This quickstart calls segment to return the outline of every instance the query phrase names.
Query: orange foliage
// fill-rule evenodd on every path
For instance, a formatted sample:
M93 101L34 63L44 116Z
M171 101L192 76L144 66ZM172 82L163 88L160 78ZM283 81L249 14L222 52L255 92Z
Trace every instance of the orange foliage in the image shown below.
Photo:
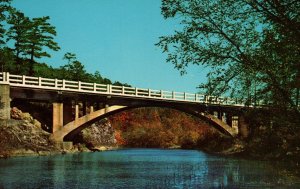
M121 131L120 130L116 130L115 133L115 138L117 142L118 145L122 146L126 145L126 142L122 136Z
M113 126L117 130L116 137L119 145L126 145L132 147L161 147L166 148L176 146L183 146L187 148L193 147L195 146L207 136L214 132L211 126L199 119L176 110L163 108L139 108L132 110L123 112L110 117L110 120Z

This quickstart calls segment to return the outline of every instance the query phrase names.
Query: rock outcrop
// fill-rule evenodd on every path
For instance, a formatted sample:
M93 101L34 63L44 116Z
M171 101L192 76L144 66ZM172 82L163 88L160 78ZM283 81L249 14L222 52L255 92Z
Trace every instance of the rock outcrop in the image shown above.
M29 113L24 113L20 110L15 107L11 109L11 117L14 119L0 122L0 157L18 156L31 155L43 155L48 154L55 151L59 151L49 140L49 133L45 131L41 128L41 123L37 120L32 117Z
M93 124L87 128L81 131L79 135L74 142L80 143L84 143L91 150L93 150L102 151L112 147L116 146L116 142L113 128L109 121L107 119L103 119Z

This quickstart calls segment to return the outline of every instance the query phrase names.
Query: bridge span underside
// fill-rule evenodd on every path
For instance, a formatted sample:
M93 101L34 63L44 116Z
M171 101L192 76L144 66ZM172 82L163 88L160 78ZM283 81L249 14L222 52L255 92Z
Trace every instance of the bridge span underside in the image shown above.
M53 103L53 112L52 139L57 142L61 142L72 137L81 130L87 127L92 123L113 114L130 109L145 107L161 107L174 109L196 116L203 119L222 132L235 137L238 133L238 112L240 112L241 107L237 107L228 105L212 104L178 101L173 101L165 99L141 98L133 96L122 96L106 94L92 94L54 90L37 89L14 87L10 86L10 99L27 99L25 100Z

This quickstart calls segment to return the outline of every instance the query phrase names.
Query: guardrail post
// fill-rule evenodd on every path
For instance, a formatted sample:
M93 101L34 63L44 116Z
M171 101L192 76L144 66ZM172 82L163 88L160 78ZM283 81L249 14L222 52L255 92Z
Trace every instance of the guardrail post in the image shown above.
M9 80L10 76L9 72L6 72L6 82L9 83L10 82L10 78Z
M151 91L149 87L148 90L148 96L151 97Z
M22 85L25 85L26 77L25 75L22 75Z
M186 100L186 92L184 92L184 100Z
M161 89L160 92L161 98L163 98L163 91Z
M107 93L112 93L112 86L109 84L107 84Z
M96 83L93 83L93 91L96 92Z
M138 88L135 87L135 96L138 96Z
M41 77L38 77L38 86L42 86L42 81Z
M125 88L126 87L122 86L122 93L124 96L125 92Z
M176 100L175 99L175 93L176 92L172 91L172 99Z
M63 78L62 83L62 87L64 90L65 86L65 80Z
M78 81L78 90L81 90L81 81Z
M55 79L55 88L59 87L58 86L58 81L59 80Z

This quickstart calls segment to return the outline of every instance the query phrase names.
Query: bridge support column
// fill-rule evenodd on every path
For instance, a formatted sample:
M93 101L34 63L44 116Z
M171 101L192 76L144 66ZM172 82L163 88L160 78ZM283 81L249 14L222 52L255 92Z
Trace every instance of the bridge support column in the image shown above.
M79 117L79 105L77 103L75 106L75 119L76 121Z
M240 116L239 119L239 131L240 135L242 138L246 138L248 137L250 133L249 126L247 122L248 121L246 121L244 116Z
M238 124L239 126L239 120L238 122L239 118L238 116L232 116L232 120L231 118L232 122L232 127L238 134L239 128Z
M63 125L65 125L70 122L73 121L73 117L72 112L73 111L72 106L72 101L65 101L63 104Z
M6 84L2 85L1 83L0 88L0 119L5 120L11 119L10 118L10 86L8 85L4 85Z
M63 126L63 103L53 103L53 120L52 133L53 133L58 130L62 128Z
M90 113L94 112L94 107L91 105L89 109Z
M215 118L218 118L219 113L216 111L214 111L213 114Z
M227 123L227 120L226 113L222 113L221 118L224 123Z
M105 106L105 113L109 112L108 111L109 105L107 103Z

